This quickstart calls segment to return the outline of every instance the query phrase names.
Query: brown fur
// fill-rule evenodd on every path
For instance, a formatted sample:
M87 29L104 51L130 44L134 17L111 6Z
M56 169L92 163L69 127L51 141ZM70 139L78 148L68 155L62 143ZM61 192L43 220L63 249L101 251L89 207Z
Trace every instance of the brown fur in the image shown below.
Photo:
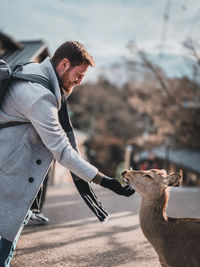
M139 217L140 217L140 222L141 228L145 236L154 248L158 255L162 267L200 267L200 219L184 218L174 218L168 217L165 211L167 206L169 194L169 186L175 185L179 183L182 175L178 174L167 175L165 170L131 171L123 172L123 177L131 183L142 198Z

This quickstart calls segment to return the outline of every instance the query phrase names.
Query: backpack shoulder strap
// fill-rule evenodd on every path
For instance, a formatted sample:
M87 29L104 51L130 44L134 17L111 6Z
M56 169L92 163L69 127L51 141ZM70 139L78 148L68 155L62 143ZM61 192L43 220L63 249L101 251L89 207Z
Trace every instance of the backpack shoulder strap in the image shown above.
M16 70L13 71L11 75L11 79L16 79L26 81L34 82L40 84L51 91L54 95L54 91L52 86L49 80L45 77L40 75L34 74L24 74L20 72L22 71L17 71L18 67L17 65ZM6 122L8 123L0 124L0 129L1 129L14 126L30 123L28 122Z
M9 122L1 124L0 125L0 129L6 128L14 126L21 125L29 123L30 122L23 122L15 121L17 122L12 121L14 122Z
M52 86L49 80L45 77L40 75L34 74L24 74L20 72L15 72L12 74L12 78L21 80L33 82L38 83L50 90L53 94L54 92Z

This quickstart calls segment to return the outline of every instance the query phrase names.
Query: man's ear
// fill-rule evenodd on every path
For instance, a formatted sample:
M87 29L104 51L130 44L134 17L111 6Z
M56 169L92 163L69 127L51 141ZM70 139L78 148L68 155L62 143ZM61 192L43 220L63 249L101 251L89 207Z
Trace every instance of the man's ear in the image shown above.
M164 184L168 186L174 186L180 182L181 182L182 178L182 175L178 173L175 173L171 174L164 178L163 179Z
M71 67L71 65L68 59L66 58L65 58L61 60L58 64L56 68L57 71L60 77L61 76Z

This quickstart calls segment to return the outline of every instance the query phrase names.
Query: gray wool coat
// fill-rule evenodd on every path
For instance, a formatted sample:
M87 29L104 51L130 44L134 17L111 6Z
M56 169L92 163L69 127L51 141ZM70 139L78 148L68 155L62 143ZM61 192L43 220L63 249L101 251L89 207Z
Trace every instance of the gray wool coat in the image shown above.
M54 158L61 164L75 174L87 182L92 180L98 171L95 167L90 164L80 157L76 151L72 148L66 135L59 123L58 116L58 111L61 106L61 97L59 85L56 74L48 57L41 64L35 63L24 66L24 73L33 73L45 76L49 79L53 86L55 94L41 85L35 83L20 81L15 81L10 88L0 109L0 124L10 121L30 122L31 123L5 128L0 130L0 235L8 240L13 241L29 209Z

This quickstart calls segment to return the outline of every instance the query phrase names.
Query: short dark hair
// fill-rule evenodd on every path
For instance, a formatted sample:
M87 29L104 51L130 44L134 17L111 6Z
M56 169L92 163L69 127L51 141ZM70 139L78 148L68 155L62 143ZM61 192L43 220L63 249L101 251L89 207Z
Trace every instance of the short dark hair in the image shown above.
M59 47L58 47L54 54L52 58L52 60L56 67L59 63L61 61L65 58L67 58L71 64L72 67L85 63L93 67L95 66L95 63L93 58L88 52L84 46L84 45L80 43L77 41L68 41L64 43Z

